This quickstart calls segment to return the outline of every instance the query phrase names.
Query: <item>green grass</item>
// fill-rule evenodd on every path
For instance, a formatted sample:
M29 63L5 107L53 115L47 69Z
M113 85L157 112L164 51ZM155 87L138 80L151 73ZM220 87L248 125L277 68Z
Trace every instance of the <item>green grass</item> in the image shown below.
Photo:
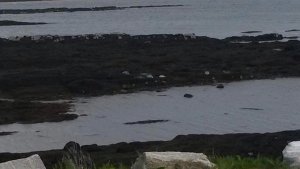
M218 169L289 169L289 167L280 160L278 159L273 159L265 157L249 158L244 158L237 156L229 156L227 157L219 157L211 158L210 160L215 163Z
M273 159L265 157L247 158L243 158L239 156L227 156L225 157L211 157L210 160L211 161L216 164L216 169L290 169L289 167L280 160L278 159ZM56 165L53 169L129 169L130 167L123 166L121 165L117 166L109 163L101 166L97 166L92 168L84 168L76 166L71 160L64 160L64 161Z
M126 167L122 165L114 165L109 163L99 166L95 166L91 168L81 167L83 166L78 166L75 164L70 160L65 160L57 164L52 168L55 169L129 169L129 167Z
M121 165L118 166L110 164L104 164L104 165L92 168L95 169L129 169L129 167L125 167ZM65 165L57 165L52 169L86 169L84 168L77 167L72 164L69 164Z

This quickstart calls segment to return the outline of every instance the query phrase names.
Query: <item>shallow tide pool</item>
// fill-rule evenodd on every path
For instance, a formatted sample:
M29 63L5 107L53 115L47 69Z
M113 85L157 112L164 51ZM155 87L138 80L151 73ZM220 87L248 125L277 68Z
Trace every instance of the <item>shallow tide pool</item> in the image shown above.
M73 101L75 113L88 116L81 116L77 120L55 123L23 124L18 124L4 125L0 126L0 131L18 131L18 133L8 136L0 136L0 152L24 152L62 148L68 141L75 141L81 144L97 144L101 145L122 142L160 140L169 140L180 134L211 134L267 132L274 132L288 130L300 129L300 78L284 78L273 80L259 80L236 82L225 84L225 89L218 89L214 86L175 87L162 92L145 92L88 98L78 98ZM170 120L158 123L126 125L126 123L147 120ZM192 98L183 97L186 93L194 95Z

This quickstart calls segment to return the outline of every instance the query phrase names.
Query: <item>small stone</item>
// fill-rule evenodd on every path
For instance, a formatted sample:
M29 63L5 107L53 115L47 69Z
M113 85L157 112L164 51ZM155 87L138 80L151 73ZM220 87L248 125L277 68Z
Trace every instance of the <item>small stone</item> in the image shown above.
M272 50L276 51L280 52L284 50L280 48L276 48Z
M224 70L223 69L223 73L226 74L230 74L231 72L232 71Z
M153 79L154 78L152 74L148 73L141 73L139 77L141 79L148 78L149 79Z
M166 78L166 76L164 75L159 75L159 78Z
M123 93L127 93L127 90L121 89L120 92Z
M128 71L123 71L122 74L125 75L130 75L130 72Z
M210 75L210 72L209 71L205 71L204 74L206 75Z
M192 98L194 96L191 94L184 94L184 97L187 98Z
M86 114L80 114L80 116L84 117L85 116L89 116Z
M153 75L150 74L146 76L147 78L152 79L154 78Z
M224 85L222 84L217 84L217 86L216 87L220 89L223 89L224 87Z
M123 89L127 89L130 88L130 85L123 84L122 87Z

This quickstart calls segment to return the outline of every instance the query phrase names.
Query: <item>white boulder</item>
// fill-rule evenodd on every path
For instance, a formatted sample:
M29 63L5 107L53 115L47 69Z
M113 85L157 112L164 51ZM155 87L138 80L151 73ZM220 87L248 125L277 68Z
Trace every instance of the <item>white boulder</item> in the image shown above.
M43 163L39 155L34 155L27 158L21 159L10 161L4 163L0 163L0 169L46 169L46 168Z
M300 168L300 141L294 141L292 142L291 142L287 145L283 151L283 159L286 163L290 165L290 167L299 168Z
M137 158L136 162L132 165L131 169L157 169L161 168L166 169L210 169L214 168L215 165L208 160L206 155L200 153L178 152L146 152Z

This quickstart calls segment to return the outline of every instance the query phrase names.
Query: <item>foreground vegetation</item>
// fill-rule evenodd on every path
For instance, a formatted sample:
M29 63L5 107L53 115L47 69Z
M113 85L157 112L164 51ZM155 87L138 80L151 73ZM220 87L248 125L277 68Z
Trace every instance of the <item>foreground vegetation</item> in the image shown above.
M209 159L216 164L216 168L219 169L289 169L289 167L279 159L274 159L265 157L247 158L242 157L238 156L229 156L225 157L213 157ZM62 162L56 165L53 169L128 169L131 167L120 165L117 166L109 163L101 166L94 166L90 167L84 166L78 166L71 161L73 160L63 160Z
M265 157L247 158L243 158L239 156L229 156L225 157L211 158L211 161L215 163L218 169L289 169L289 167L279 159L273 159Z

